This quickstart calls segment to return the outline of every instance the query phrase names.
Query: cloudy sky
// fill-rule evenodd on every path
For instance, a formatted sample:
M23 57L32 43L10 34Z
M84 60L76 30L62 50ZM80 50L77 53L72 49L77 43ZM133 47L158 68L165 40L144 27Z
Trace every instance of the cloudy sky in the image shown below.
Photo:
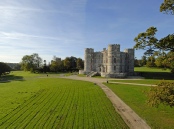
M137 35L139 33L144 31L151 26L157 27L158 31L156 37L161 38L170 34L174 33L174 16L165 14L159 12L159 8L163 0L92 0L0 0L0 62L20 62L22 57L25 55L30 55L33 53L38 53L40 57L49 62L54 55L58 57L64 58L68 56L74 56L83 58L84 54L84 48L94 48L96 52L101 50L109 44L120 44L123 51L126 48L131 48L136 44L133 40ZM140 59L143 54L143 51L136 51L135 56Z

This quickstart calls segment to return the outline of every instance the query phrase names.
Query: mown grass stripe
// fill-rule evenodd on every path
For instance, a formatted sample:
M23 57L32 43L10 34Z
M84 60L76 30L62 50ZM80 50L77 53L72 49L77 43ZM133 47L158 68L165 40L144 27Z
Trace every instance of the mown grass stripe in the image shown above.
M40 99L41 95L40 97L41 92L40 91L35 94L37 95L32 96L31 99L28 100L31 102L24 104L26 103L24 103L16 108L16 110L15 110L6 116L4 117L6 118L8 118L3 121L3 125L0 125L4 128L9 127L10 129L10 126L17 123L16 121L19 120L20 117L25 114L26 111L33 107L28 105L30 105L34 104L30 101L35 99L34 98L35 96L36 98L35 97L36 100Z
M28 127L33 129L36 128L37 125L42 126L42 124L46 121L43 121L45 113L45 108L42 108L41 110L42 114L39 114L38 118L36 118L37 122L37 124L33 119L33 123L32 126L30 126ZM60 101L61 100L63 96L65 94L60 94L62 92L62 88L58 93L59 93L59 95L63 95L60 97ZM50 98L49 97L49 99L50 99Z
M49 103L45 103L47 104L43 105L43 106L42 110L43 108L42 114L39 119L36 125L35 124L35 128L43 128L47 121L47 117L48 111L49 110L51 105ZM53 97L47 97L47 102L49 102L52 98ZM52 92L49 93L52 94ZM55 94L57 94L56 91ZM46 107L45 108L45 106L46 106Z
M38 107L32 107L34 108L33 112L35 113L30 115L25 119L27 119L25 123L22 124L25 126L25 127L29 125L29 123L30 125L33 120L34 116L37 116L35 115L37 112L41 112L42 109L45 109L45 106L50 104L49 100L47 98L51 98L49 97L50 95L52 99L53 96L55 96L56 92L55 93L49 90L48 92L48 96L45 95L46 96L44 100L43 98L43 101L39 102L41 103L38 109ZM21 127L23 127L22 125Z
M72 93L71 91L72 97L72 99L70 103L68 115L66 116L70 119L67 121L65 121L64 127L67 128L71 128L71 126L73 122L73 108L75 100L75 95L77 92L74 87Z
M27 105L24 105L24 107L27 106L28 109L27 109L25 113L20 116L17 120L18 121L13 121L13 124L17 124L16 125L15 129L16 128L22 127L21 128L24 126L25 126L25 122L28 122L28 118L31 117L32 117L33 114L34 116L37 111L38 106L36 106L37 104L36 103L40 101L41 101L41 104L44 100L46 99L44 99L40 96L39 100L35 99L36 100L33 100L32 104L31 102L29 106ZM45 97L46 97L46 95L42 96ZM48 93L50 92L45 92Z

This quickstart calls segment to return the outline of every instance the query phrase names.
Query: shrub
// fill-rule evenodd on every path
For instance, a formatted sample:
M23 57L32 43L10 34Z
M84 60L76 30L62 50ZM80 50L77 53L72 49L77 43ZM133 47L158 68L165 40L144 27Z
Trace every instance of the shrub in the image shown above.
M148 93L148 103L151 107L152 106L158 107L160 103L161 104L168 105L168 106L173 107L174 105L174 82L168 82L162 81L162 82L157 85L159 86L151 87L151 88L149 92Z

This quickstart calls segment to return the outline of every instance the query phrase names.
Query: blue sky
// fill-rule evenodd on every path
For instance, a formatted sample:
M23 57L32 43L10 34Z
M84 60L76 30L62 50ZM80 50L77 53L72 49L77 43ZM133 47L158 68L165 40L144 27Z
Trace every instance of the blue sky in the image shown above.
M107 44L120 44L122 51L127 48L132 48L135 44L134 39L139 33L144 31L151 26L157 27L158 31L156 36L159 38L172 34L174 29L174 16L165 14L159 12L159 8L163 0L146 0L142 1L134 0L3 0L0 4L0 62L20 62L24 55L30 55L33 53L38 53L40 57L48 62L52 59L54 55L63 59L68 56L84 57L84 48L94 48L95 51L100 51L109 45ZM135 51L135 57L140 58L143 54L143 50Z

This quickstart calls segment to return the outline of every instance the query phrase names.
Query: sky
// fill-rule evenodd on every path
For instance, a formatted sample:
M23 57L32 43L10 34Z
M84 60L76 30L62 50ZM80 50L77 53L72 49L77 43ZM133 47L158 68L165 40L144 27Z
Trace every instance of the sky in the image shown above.
M94 51L101 51L109 45L107 44L120 44L121 48L121 52L128 48L132 48L135 44L134 39L140 32L145 32L147 28L152 26L157 27L157 32L156 37L160 39L168 35L174 33L174 15L168 15L159 11L160 5L164 0L91 0L0 0L0 62L19 63L24 55L30 55L34 53L38 53L40 57L50 63L54 55L55 56L62 58L73 56L84 59L84 48L94 48ZM140 50L135 50L135 57L140 59L143 55L144 51Z

